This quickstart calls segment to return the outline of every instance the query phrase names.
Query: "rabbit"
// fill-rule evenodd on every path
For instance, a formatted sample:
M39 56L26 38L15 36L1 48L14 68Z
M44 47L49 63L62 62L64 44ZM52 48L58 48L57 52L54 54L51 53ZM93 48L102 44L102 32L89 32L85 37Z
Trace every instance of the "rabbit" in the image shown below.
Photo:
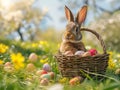
M81 51L79 50L84 51L86 51L86 49L84 45L81 41L82 37L81 30L80 32L81 25L85 20L87 13L87 7L86 5L82 7L82 8L78 13L74 21L74 17L70 9L66 6L65 7L65 11L66 17L68 21L68 24L66 26L66 30L63 35L62 42L60 46L60 53L65 53L67 51L72 51L73 53L73 54L77 51Z

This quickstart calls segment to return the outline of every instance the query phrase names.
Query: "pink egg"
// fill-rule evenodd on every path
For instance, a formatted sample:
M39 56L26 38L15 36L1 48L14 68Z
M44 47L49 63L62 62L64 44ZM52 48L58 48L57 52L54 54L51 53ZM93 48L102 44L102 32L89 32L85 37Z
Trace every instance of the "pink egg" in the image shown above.
M33 53L32 52L29 56L29 61L32 62L36 62L38 58L37 54Z
M12 66L11 62L7 62L3 65L6 66Z
M69 56L73 56L74 55L72 51L66 51L64 54L64 55Z
M45 78L41 80L40 83L41 85L46 86L49 84L49 80L46 78Z

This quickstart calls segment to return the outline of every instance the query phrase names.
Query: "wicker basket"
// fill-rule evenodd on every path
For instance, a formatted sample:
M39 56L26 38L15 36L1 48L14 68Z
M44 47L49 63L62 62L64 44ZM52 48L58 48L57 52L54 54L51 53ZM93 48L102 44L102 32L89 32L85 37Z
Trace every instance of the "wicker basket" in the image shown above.
M75 56L77 55L71 56L66 56L59 53L55 55L55 57L58 63L59 70L61 73L63 77L68 77L70 78L76 76L81 76L86 77L85 73L86 74L87 73L87 76L89 74L90 76L94 76L96 75L92 75L90 74L91 73L94 73L100 74L104 75L106 71L106 69L108 65L109 54L106 53L106 50L105 45L100 35L96 32L92 30L86 28L82 28L81 31L88 31L94 34L100 42L101 45L103 49L103 54L93 56L81 57ZM88 71L86 72L84 71ZM89 72L91 72L89 73L88 73Z

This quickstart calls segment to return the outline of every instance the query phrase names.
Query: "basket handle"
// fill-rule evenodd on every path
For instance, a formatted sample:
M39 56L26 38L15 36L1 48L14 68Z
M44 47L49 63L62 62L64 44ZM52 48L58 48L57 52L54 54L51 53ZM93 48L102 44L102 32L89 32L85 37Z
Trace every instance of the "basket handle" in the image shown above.
M79 30L84 31L88 31L94 34L100 42L101 45L103 49L104 54L106 54L106 47L104 42L100 35L95 31L87 28L82 28Z

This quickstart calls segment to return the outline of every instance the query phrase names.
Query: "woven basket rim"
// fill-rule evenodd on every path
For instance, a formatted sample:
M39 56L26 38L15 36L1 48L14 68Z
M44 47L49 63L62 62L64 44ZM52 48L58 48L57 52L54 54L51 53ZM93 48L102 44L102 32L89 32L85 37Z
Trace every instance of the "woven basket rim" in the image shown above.
M104 56L109 55L111 55L107 53L105 54L99 54L92 56L79 57L79 55L75 55L69 56L62 54L56 54L54 55L55 57L60 56L69 57L73 57L84 58L93 57L91 58L98 57L106 55Z

